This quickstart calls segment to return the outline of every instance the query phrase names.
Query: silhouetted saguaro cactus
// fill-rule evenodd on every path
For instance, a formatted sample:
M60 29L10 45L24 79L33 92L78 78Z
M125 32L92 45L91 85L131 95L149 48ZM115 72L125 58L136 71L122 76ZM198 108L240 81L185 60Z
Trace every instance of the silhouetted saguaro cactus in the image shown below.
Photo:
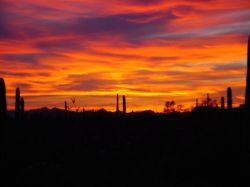
M119 111L119 94L117 94L116 101L116 112L118 115Z
M22 97L20 102L21 112L20 110L21 118L22 119L24 119L24 109L25 105L24 102L24 98Z
M224 110L225 108L225 98L223 97L221 97L221 109Z
M68 113L67 115L68 111L68 108L67 101L65 101L64 104L65 118L67 118L67 117Z
M19 119L20 115L20 89L18 88L16 88L16 93L15 108L15 118L18 119Z
M196 100L196 108L200 107L199 106L199 102L197 98Z
M227 90L227 103L228 109L232 109L232 102L233 104L232 97L232 90L230 86Z
M4 118L6 117L7 109L6 95L6 91L5 82L3 78L0 78L0 118Z
M206 104L208 108L210 104L210 98L208 93L207 95Z
M126 112L126 97L127 96L123 95L123 113L125 116Z
M248 41L248 45L247 60L247 72L246 85L246 89L245 102L245 106L249 111L250 109L250 35Z

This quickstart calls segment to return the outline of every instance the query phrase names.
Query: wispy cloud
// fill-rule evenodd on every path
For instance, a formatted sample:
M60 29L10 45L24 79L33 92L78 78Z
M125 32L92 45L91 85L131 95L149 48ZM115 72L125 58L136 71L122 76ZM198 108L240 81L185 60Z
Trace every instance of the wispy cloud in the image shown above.
M113 96L117 93L128 95L129 109L153 109L161 112L166 99L175 99L178 103L190 106L194 103L194 98L201 97L208 92L219 98L228 86L233 87L236 106L243 102L246 64L246 43L250 28L250 2L243 0L234 1L218 0L196 0L192 1L182 0L172 0L168 1L158 0L117 0L105 1L101 0L41 1L24 0L20 2L13 0L1 0L0 5L0 76L6 79L10 104L16 87L21 87L22 92L27 98L27 107L33 108L43 106L60 107L63 100L76 96L80 105L89 108L105 107L111 110L115 110Z

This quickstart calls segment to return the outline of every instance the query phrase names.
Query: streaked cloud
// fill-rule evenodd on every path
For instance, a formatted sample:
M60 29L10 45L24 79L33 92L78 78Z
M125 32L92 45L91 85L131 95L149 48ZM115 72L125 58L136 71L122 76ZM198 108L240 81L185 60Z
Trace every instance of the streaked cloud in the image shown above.
M13 104L12 97L15 91L15 87L21 87L21 93L27 97L27 107L31 108L44 106L51 107L61 107L63 100L76 97L79 105L89 108L103 107L114 111L115 93L128 95L128 110L150 109L161 111L165 100L174 99L179 104L184 104L189 107L194 105L195 98L202 98L208 93L217 98L224 94L227 87L232 86L234 93L235 105L238 105L244 101L244 94L246 63L246 45L250 27L250 2L243 0L236 1L212 0L201 1L173 0L168 1L158 0L112 0L104 2L103 0L68 0L38 1L24 0L19 2L12 0L1 0L0 5L0 76L6 79L9 103Z

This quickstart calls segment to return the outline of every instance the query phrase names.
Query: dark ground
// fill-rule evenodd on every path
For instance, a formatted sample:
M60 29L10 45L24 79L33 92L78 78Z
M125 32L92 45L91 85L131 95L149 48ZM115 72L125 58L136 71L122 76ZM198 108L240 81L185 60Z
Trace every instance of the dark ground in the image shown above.
M1 186L36 186L117 186L186 186L248 186L250 174L250 130L246 112L242 110L226 111L212 110L210 111L198 111L190 113L168 115L148 113L133 113L124 117L104 112L79 114L69 113L66 120L64 114L58 115L31 114L24 120L17 121L12 119L7 120L3 125L1 121L1 171Z

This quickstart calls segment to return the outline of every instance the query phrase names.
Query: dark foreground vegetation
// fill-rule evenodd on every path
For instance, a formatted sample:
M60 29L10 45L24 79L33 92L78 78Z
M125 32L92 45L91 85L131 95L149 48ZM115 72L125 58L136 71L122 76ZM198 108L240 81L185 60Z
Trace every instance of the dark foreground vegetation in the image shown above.
M243 109L227 110L206 109L185 113L175 113L167 115L147 112L143 113L132 113L124 116L102 111L97 112L69 113L66 117L64 111L27 112L24 120L11 118L1 122L1 172L1 186L126 186L225 186L229 185L240 186L249 183L250 130L246 113Z

